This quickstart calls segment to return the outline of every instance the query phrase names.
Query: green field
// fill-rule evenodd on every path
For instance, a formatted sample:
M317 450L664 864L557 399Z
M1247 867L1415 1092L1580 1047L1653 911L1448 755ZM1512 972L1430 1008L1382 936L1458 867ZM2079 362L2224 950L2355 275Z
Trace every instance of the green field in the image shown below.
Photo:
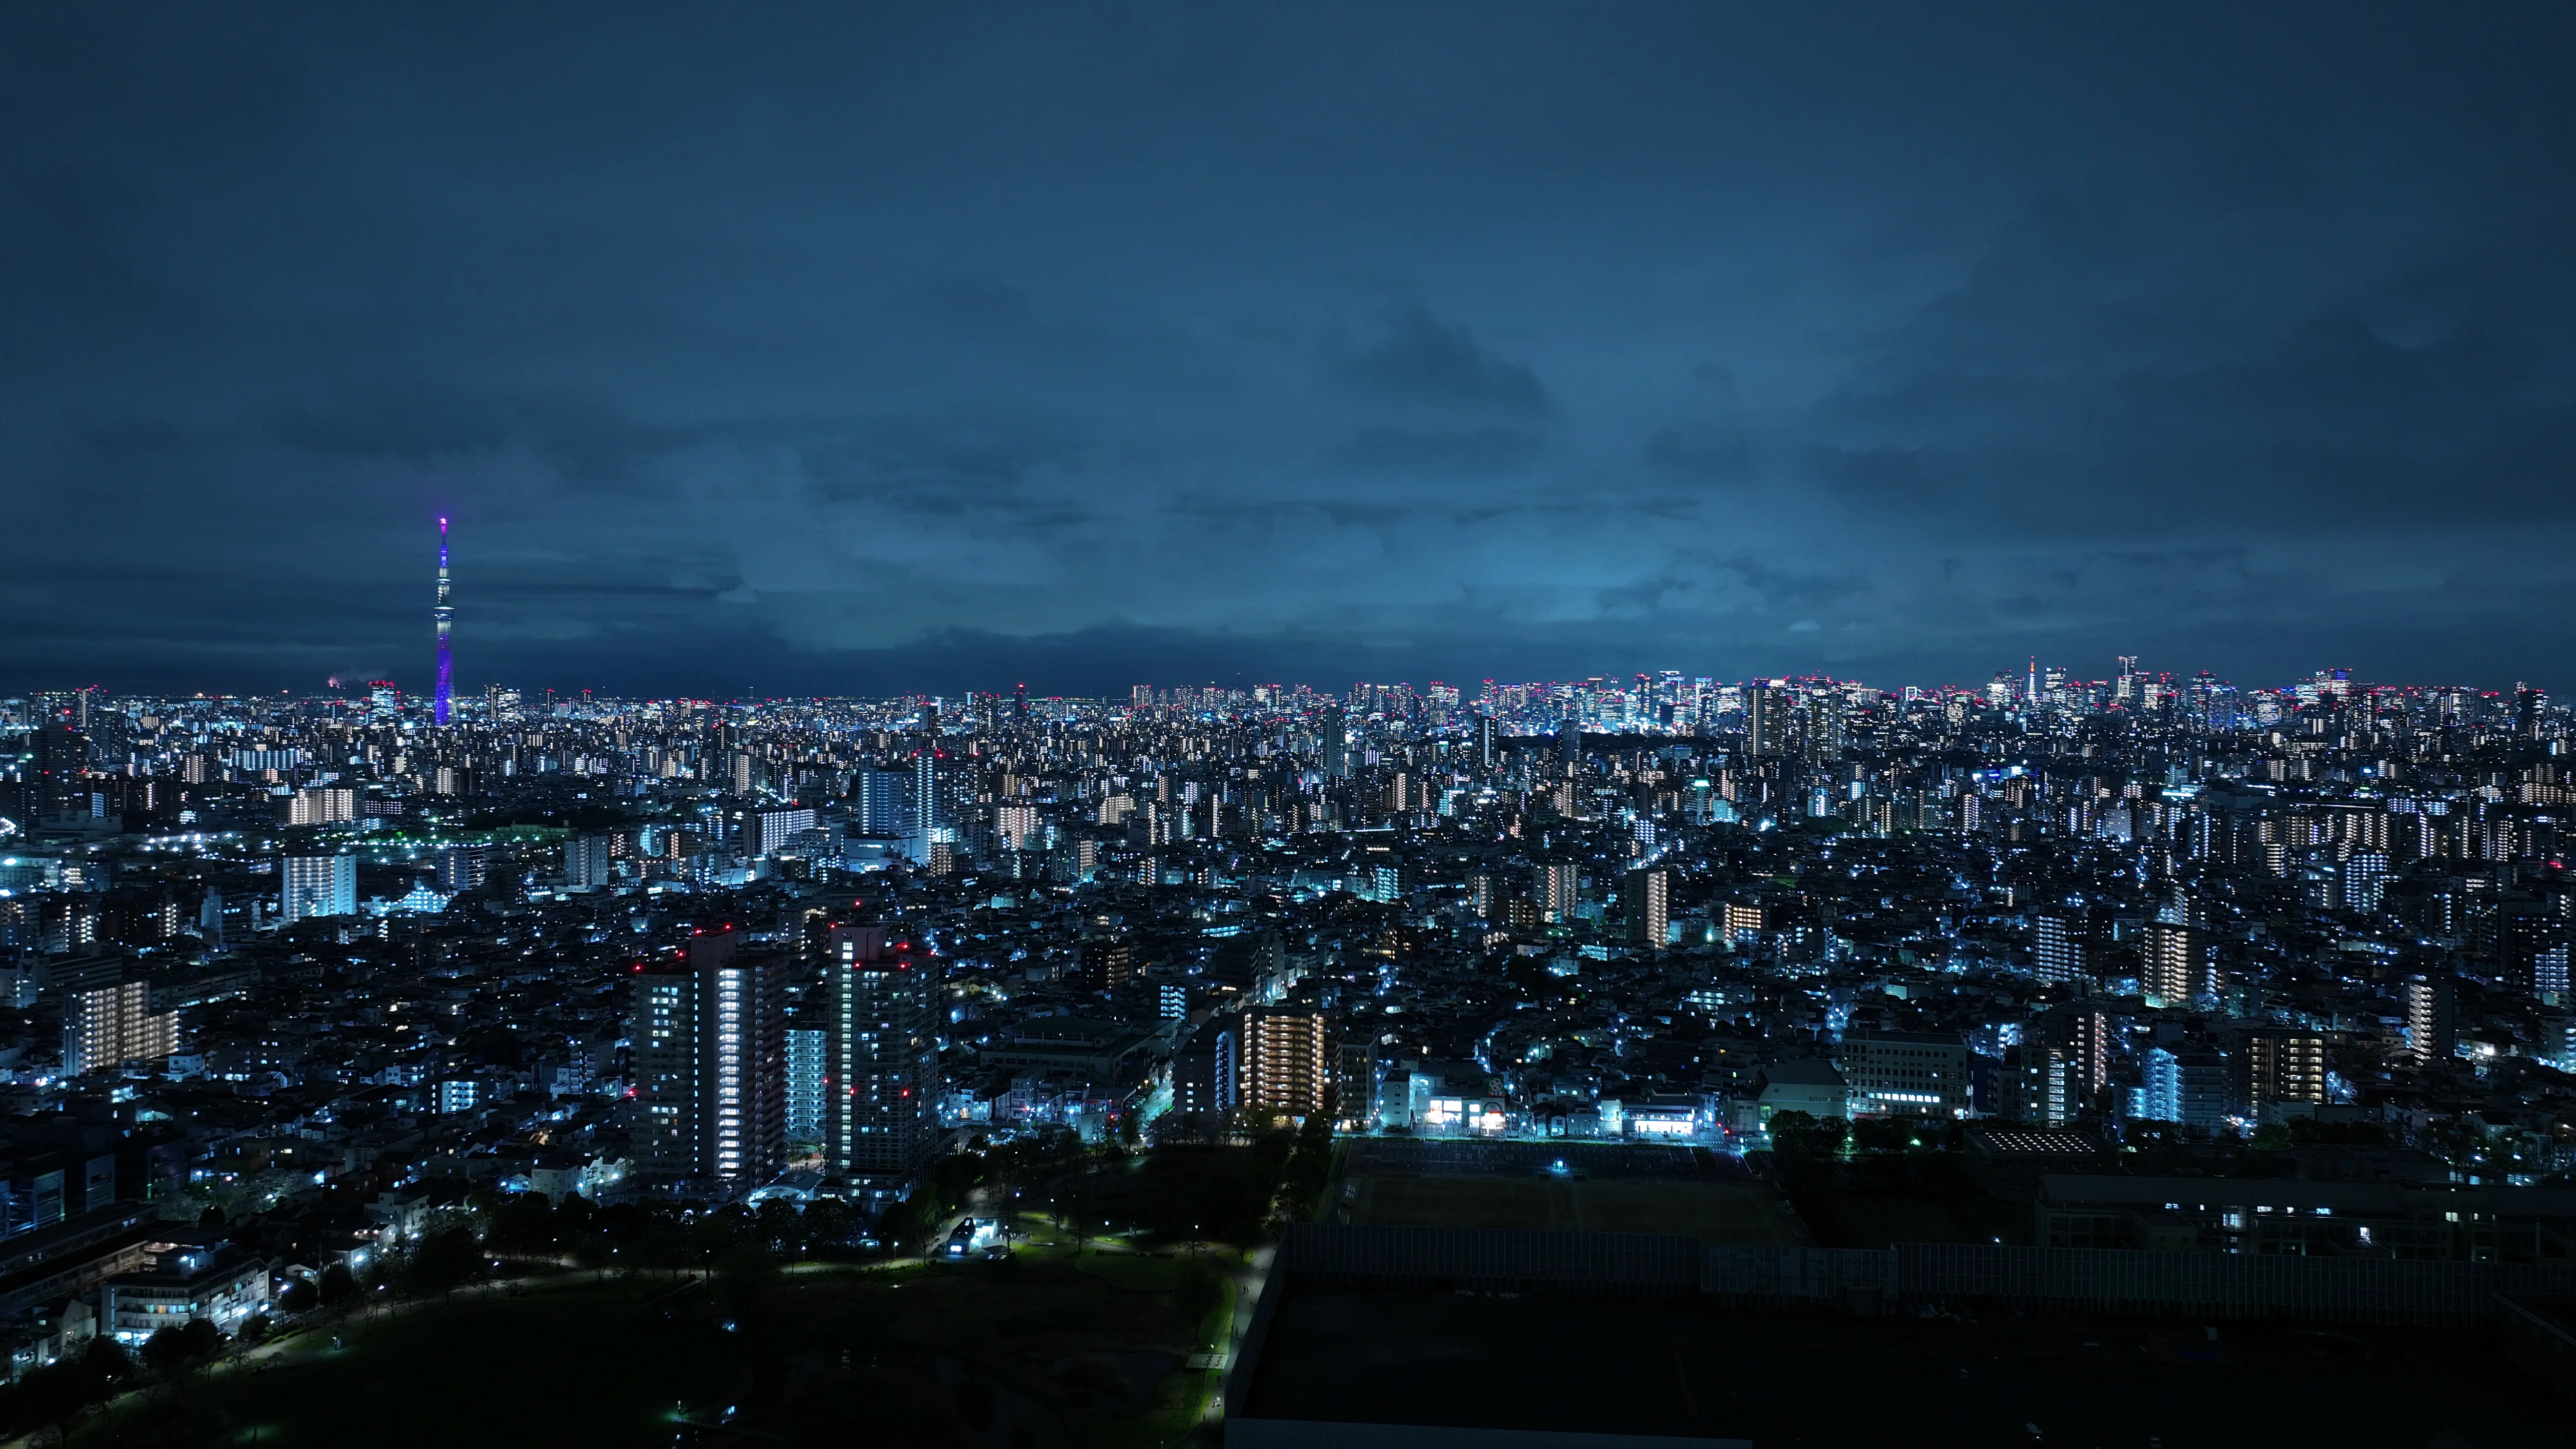
M522 1296L482 1295L344 1326L307 1332L275 1355L126 1398L79 1429L74 1445L432 1446L535 1443L565 1446L767 1442L974 1446L996 1428L1007 1441L1082 1449L1172 1444L1197 1424L1215 1375L1182 1367L1186 1355L1209 1347L1232 1297L1202 1282L1197 1313L1185 1316L1185 1260L1100 1257L869 1270L843 1268L700 1281L660 1275L533 1287Z

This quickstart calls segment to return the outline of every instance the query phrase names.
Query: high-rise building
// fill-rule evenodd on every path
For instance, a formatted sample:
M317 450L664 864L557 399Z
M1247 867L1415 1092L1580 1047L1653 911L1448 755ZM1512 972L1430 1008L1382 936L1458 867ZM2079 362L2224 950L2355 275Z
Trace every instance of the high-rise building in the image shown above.
M479 845L451 845L440 850L435 858L435 883L439 892L450 896L479 887L485 883L488 857L487 847Z
M289 825L308 826L348 822L356 819L357 793L349 787L314 786L299 789L290 800L288 821Z
M1332 1065L1330 1019L1321 1010L1303 1007L1263 1007L1241 1012L1241 1102L1252 1112L1303 1117L1328 1110Z
M2184 1008L2211 990L2208 934L2194 927L2160 919L2144 926L2141 949L2141 985L2149 1007Z
M909 834L914 824L912 803L913 775L908 771L870 767L860 770L853 786L859 834L872 837L901 837Z
M1322 710L1319 722L1319 766L1326 778L1347 778L1351 772L1348 751L1348 732L1343 711L1337 706Z
M608 887L612 878L613 841L606 835L591 834L569 837L564 846L564 876L566 887L574 891L592 891Z
M915 865L930 865L934 846L942 841L936 737L927 738L916 754L913 763L913 816L908 832L908 854Z
M785 809L756 811L746 818L744 854L755 858L779 853L786 848L790 836L817 828L819 815L812 808L793 807Z
M883 927L835 925L826 934L826 977L832 1014L825 1129L826 1162L871 1198L904 1197L940 1145L936 1097L940 1086L936 1032L939 1024L935 966L904 943L888 945Z
M1182 1042L1172 1063L1172 1111L1213 1117L1233 1110L1241 1104L1240 1045L1239 1017L1229 1013L1206 1023Z
M2096 1003L2078 1000L2052 1007L2033 1020L2023 1039L2055 1051L2074 1069L2073 1084L2083 1100L2074 1110L2080 1112L2109 1080L2115 1048L2114 1031L2109 1014Z
M1668 874L1663 870L1645 869L1630 873L1628 915L1632 939L1653 949L1660 949L1666 944L1669 929Z
M1748 755L1757 758L1774 758L1785 754L1784 708L1781 696L1766 684L1755 684L1744 690L1744 708Z
M2453 1056L2456 1043L2454 992L2450 980L2416 976L2407 981L2401 990L2408 1055L2419 1064L2447 1061Z
M149 1009L148 988L143 981L117 981L69 991L64 994L64 1072L71 1076L112 1069L128 1061L156 1061L172 1056L178 1049L178 1020L176 1012L154 1012Z
M1580 866L1577 862L1546 862L1538 867L1536 884L1540 907L1550 922L1563 923L1573 921L1579 899Z
M47 818L89 814L82 776L87 767L87 742L77 730L58 720L50 720L36 731L34 755L29 781L31 802L38 817Z
M2150 1120L2171 1122L2203 1130L2215 1130L2224 1124L2229 1103L2228 1060L2217 1052L2195 1050L2173 1051L2157 1046L2142 1053L2142 1085L2137 1116Z
M2073 983L2083 978L2085 967L2085 951L2075 926L2064 917L2043 914L2036 917L2034 923L2034 973L2040 981L2050 983Z
M1865 1031L1846 1032L1834 1061L1849 1085L1855 1112L1874 1115L1958 1118L1966 1116L1971 1106L1971 1052L1956 1034Z
M311 918L351 915L357 913L355 860L351 855L285 857L281 866L281 918L288 924Z
M826 1110L826 1095L829 1031L819 1027L791 1027L785 1033L786 1089L786 1135L793 1149L822 1143Z
M2324 1103L2327 1099L2326 1043L2322 1034L2295 1030L2257 1030L2247 1034L2245 1060L2248 1081L2247 1100L2256 1108L2283 1102Z
M634 1138L643 1171L656 1176L710 1186L749 1186L768 1179L784 1166L786 1141L784 1023L780 998L782 962L741 956L741 933L728 926L693 934L679 960L638 964L630 1036L636 1088Z

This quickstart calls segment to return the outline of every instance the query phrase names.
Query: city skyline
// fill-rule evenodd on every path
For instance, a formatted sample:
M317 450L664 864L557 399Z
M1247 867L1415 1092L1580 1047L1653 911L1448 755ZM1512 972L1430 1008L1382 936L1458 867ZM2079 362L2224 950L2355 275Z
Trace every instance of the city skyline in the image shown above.
M7 408L0 690L81 681L176 692L425 675L415 561L431 519L455 520L463 679L696 693L946 690L997 677L1092 694L1141 678L1559 677L1693 662L1694 672L1977 679L2000 657L2189 659L2232 678L2286 677L2331 659L2372 677L2550 680L2568 667L2576 285L2567 13L2509 6L2421 25L2403 11L2107 14L1466 10L1240 15L777 15L714 38L668 18L461 11L432 39L366 12L113 22L48 11L10 21Z

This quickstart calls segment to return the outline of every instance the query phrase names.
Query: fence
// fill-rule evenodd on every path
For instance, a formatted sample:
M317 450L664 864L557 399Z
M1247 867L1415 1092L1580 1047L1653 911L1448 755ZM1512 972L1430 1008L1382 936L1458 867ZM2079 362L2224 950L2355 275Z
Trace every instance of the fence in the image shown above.
M1792 1247L1776 1248L1709 1245L1701 1250L1700 1291L1721 1301L1744 1306L1827 1308L1865 1314L1891 1309L1898 1295L1896 1256L1884 1251Z

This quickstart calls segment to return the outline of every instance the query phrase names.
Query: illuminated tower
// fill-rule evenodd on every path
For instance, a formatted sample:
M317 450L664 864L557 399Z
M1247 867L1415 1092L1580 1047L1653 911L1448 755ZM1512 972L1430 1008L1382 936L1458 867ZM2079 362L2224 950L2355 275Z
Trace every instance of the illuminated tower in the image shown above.
M448 520L442 516L439 521L440 538L436 603L434 611L437 646L437 670L433 706L434 723L443 726L450 722L453 689L451 647L452 609L449 603Z

